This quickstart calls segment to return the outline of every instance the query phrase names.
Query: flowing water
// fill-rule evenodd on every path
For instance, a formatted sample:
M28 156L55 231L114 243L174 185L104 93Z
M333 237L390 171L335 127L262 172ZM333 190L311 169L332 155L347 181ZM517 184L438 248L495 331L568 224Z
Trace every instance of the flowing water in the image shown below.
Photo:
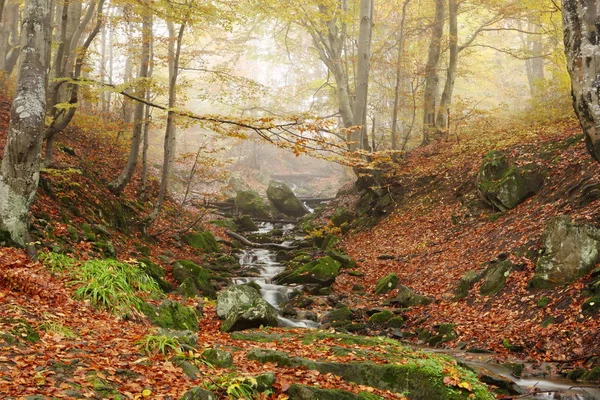
M258 248L250 248L245 250L241 253L239 261L242 266L248 268L253 267L260 271L260 275L256 277L242 277L234 279L234 283L239 284L254 282L259 285L262 297L279 311L281 304L290 298L290 294L300 288L293 286L278 285L271 282L273 277L284 270L284 266L275 260L276 255L273 250ZM279 315L279 325L283 327L291 327L314 328L320 326L317 322L306 319L290 319ZM269 223L260 225L258 233L267 233L273 229L273 225ZM291 230L294 226L290 224L282 227L283 232ZM290 245L292 242L284 242L283 245Z

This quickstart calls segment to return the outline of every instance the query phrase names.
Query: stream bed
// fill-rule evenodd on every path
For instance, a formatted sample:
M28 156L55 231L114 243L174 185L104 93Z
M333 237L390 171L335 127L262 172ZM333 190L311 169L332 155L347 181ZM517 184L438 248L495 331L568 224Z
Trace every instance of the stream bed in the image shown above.
M509 369L493 361L492 356L482 357L452 349L438 349L426 347L416 347L423 351L446 354L469 366L476 371L485 370L509 380L519 387L522 393L539 392L534 394L526 395L514 395L506 398L549 400L600 400L600 387L592 385L580 385L576 382L564 378L552 376L522 378L518 378L512 375ZM259 275L252 277L239 277L234 279L235 284L254 282L259 285L262 297L280 311L282 303L289 299L292 293L301 290L301 286L288 286L271 283L272 278L286 268L276 260L276 251L262 248L246 248L239 255L240 265L245 268L252 268L259 271ZM293 319L284 317L279 311L279 326L283 327L306 328L319 328L319 323L310 319ZM258 233L267 234L275 227L271 224L263 222L260 226ZM277 227L288 234L293 229L295 225L285 225ZM291 245L292 241L283 243L283 245ZM409 347L415 347L410 344L403 343Z

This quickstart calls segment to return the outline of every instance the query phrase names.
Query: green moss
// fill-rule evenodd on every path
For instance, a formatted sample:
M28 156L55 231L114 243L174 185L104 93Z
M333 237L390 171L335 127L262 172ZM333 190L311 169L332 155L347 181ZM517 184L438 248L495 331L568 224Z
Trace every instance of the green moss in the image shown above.
M328 286L332 284L339 273L340 263L328 256L325 256L302 266L302 267L289 271L285 271L277 275L273 279L273 281L279 284L289 284L293 283L304 284L318 284L322 286Z
M385 310L384 311L378 312L372 315L369 319L369 323L374 324L382 324L387 322L392 319L394 315L391 311Z
M218 349L208 349L203 351L201 355L208 362L212 365L223 368L229 368L233 367L233 357L231 353Z
M537 305L539 308L543 308L547 306L549 303L549 299L547 296L543 296L538 300Z
M207 253L215 252L219 252L220 248L212 232L208 231L203 231L205 232L191 233L186 235L182 238L187 244L194 248L199 249Z
M0 319L2 322L11 325L10 332L15 337L28 342L33 343L37 342L41 339L39 335L29 322L21 318L17 319L9 318Z
M261 218L270 218L270 208L264 201L257 192L253 191L238 191L235 201L235 204L239 211L245 214Z
M143 303L140 309L150 320L155 325L165 328L177 330L188 330L194 332L198 332L198 317L196 313L193 309L186 307L175 301L169 300L165 300L158 308L148 303Z
M404 323L404 319L402 317L398 316L398 317L391 318L387 323L387 327L390 328L400 328L402 327Z
M396 288L399 281L398 277L395 273L391 273L386 276L380 279L377 283L374 292L377 295L386 293Z
M470 290L479 279L481 279L481 275L476 273L475 271L469 270L462 276L459 282L455 291L455 295L454 299L459 300L465 298L468 294Z

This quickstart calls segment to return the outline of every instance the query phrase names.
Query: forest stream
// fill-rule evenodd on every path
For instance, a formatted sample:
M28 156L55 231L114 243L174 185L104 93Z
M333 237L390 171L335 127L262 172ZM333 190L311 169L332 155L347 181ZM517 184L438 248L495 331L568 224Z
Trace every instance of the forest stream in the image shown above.
M494 354L476 354L458 350L416 346L405 342L406 346L427 352L431 352L450 356L484 376L483 382L497 386L501 384L494 380L503 378L513 383L511 387L515 393L506 398L531 399L590 400L600 400L600 388L591 386L579 386L576 382L557 376L543 376L539 366L537 370L541 376L536 376L519 378L514 376L509 369L494 361ZM239 253L239 262L242 267L253 268L259 271L261 275L254 277L239 277L234 279L234 284L242 284L254 282L260 286L262 297L281 312L281 306L290 296L294 292L300 289L300 286L277 285L271 282L272 278L286 268L276 260L276 251L264 248L247 247ZM279 323L281 327L300 328L318 328L320 324L312 319L292 319L282 316L280 312ZM260 223L257 233L263 235L268 235L276 227L270 223ZM288 234L296 227L292 224L277 225L284 233ZM291 246L292 241L284 241L281 246ZM535 394L527 394L535 391Z

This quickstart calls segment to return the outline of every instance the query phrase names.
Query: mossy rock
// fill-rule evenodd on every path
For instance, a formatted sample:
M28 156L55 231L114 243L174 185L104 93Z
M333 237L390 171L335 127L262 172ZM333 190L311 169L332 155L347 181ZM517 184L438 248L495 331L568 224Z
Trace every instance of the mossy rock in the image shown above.
M514 266L511 261L507 260L501 261L503 262L491 264L486 270L483 275L484 281L480 287L480 294L483 296L492 296L496 294L504 287L506 280Z
M231 285L218 293L216 311L219 318L226 319L230 312L234 307L238 307L243 305L252 304L257 299L261 299L260 288L256 288L254 285L246 284L241 285Z
M344 324L352 320L353 316L352 312L347 305L343 304L339 304L337 308L331 310L324 315L321 319L321 323L326 324L330 324L342 322Z
M214 235L209 231L205 231L203 232L191 233L184 236L183 239L187 244L196 249L199 249L206 253L215 253L220 251L220 248L218 244Z
M356 217L353 213L346 209L347 208L340 207L335 210L331 218L332 222L333 222L334 226L339 227L343 225L344 224L350 224Z
M233 219L229 218L225 218L223 219L214 220L210 221L210 223L215 226L222 227L228 229L232 231L236 231L238 228L238 224L235 223Z
M173 265L172 272L175 279L180 285L180 291L186 292L188 294L192 294L193 290L189 282L190 278L191 279L196 289L205 296L212 299L216 298L216 291L210 282L211 272L189 260L178 260ZM181 287L182 284L185 287Z
M262 198L257 192L250 190L238 191L235 200L235 204L238 210L243 213L254 217L263 218L270 218L270 207L266 204Z
M328 256L325 256L302 266L302 267L292 270L285 271L277 275L273 278L273 282L280 284L317 284L323 287L330 286L335 280L339 273L341 265L339 262Z
M431 303L434 299L418 294L411 289L401 284L398 288L398 293L396 297L392 299L385 303L393 304L402 307L407 307L427 305Z
M161 289L165 292L170 292L172 289L172 285L164 279L165 275L164 269L159 265L155 263L148 258L139 258L138 261L141 268L145 273L158 283Z
M299 200L291 189L285 183L278 181L271 181L267 189L267 197L277 210L286 215L293 217L301 217L309 212L305 205Z
M384 399L380 397L366 392L364 392L358 395L347 391L336 389L322 389L317 387L298 384L293 384L287 389L286 394L290 400L373 400Z
M404 324L404 319L400 316L396 316L398 317L394 317L387 321L387 327L390 328L401 328Z
M161 328L157 333L158 336L164 336L176 339L179 344L184 351L195 349L197 349L198 345L198 334L190 330L176 330Z
M465 298L468 294L470 290L478 280L479 281L483 275L471 270L465 273L461 278L455 290L454 300L459 300Z
M194 387L186 392L179 400L218 400L219 398L217 395L200 387Z
M331 249L326 250L326 255L330 257L339 262L342 268L347 268L349 269L356 268L357 264L349 255L344 252L335 249L329 248Z
M203 351L201 355L206 361L212 365L222 368L229 368L233 367L233 357L232 353L219 349L208 349Z
M258 231L258 227L249 215L242 215L241 217L237 218L234 222L238 229L244 232L249 232Z
M374 324L383 324L387 322L392 319L394 315L391 311L387 310L383 310L385 311L378 312L372 315L369 319L369 323Z
M27 320L20 318L16 319L10 318L2 318L0 321L5 324L8 324L10 327L9 333L14 337L27 342L34 343L40 341L40 336ZM7 334L4 338L7 342L13 342Z
M220 330L224 332L230 332L248 329L257 328L264 326L278 326L278 321L277 310L270 304L262 298L258 298L249 304L243 304L234 306L228 313L226 318L221 325Z
M329 373L339 376L346 381L400 393L409 392L412 400L429 400L433 399L446 400L459 400L474 398L481 400L491 400L495 397L477 380L475 373L455 365L451 359L442 356L430 355L424 357L422 352L413 358L406 358L402 364L376 364L368 362L358 363L346 363L318 362L298 357L291 357L287 354L279 351L258 349L252 349L246 353L247 359L265 363L272 362L285 367L303 367L309 370L315 370L325 374ZM472 392L455 387L449 387L444 384L445 370L451 366L456 369L460 381L468 382L472 388Z
M176 301L170 300L164 300L159 307L157 307L149 303L143 303L140 310L149 318L152 323L163 328L178 330L188 330L194 332L198 332L198 317L195 310L184 306Z
M581 307L582 313L585 315L592 316L597 314L600 310L600 296L595 296L584 301L584 302Z
M397 287L399 280L398 276L395 273L391 273L386 276L380 279L377 283L374 292L377 295L385 294Z

